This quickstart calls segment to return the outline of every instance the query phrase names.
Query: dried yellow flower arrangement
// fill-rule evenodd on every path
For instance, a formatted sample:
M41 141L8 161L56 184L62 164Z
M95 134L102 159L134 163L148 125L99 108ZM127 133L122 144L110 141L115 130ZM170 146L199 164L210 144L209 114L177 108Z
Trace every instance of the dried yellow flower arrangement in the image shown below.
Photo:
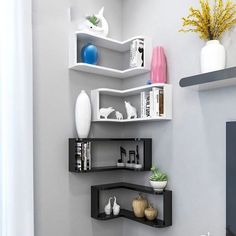
M183 22L183 27L179 32L194 32L198 33L200 38L204 40L217 40L221 38L222 34L232 28L236 23L236 5L233 1L227 0L224 4L223 0L214 0L214 5L211 7L208 0L199 0L202 9L195 9L192 7L190 8L190 12L188 16L182 18Z

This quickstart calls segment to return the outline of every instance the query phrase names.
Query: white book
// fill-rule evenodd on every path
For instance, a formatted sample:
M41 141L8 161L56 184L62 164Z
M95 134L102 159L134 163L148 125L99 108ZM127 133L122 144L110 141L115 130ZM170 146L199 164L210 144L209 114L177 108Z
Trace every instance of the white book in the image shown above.
M150 116L151 118L154 117L154 98L153 94L154 96L153 91L151 91L149 92L150 100Z
M92 166L91 165L91 142L88 142L87 147L87 169L90 170L91 170Z
M145 118L146 116L146 112L145 111L146 107L145 92L141 92L141 118Z
M83 170L87 170L87 143L84 143L83 148L83 155L84 159L83 166L84 164Z
M152 88L154 89L153 94L154 92L153 96L154 110L154 117L159 117L160 113L159 115L159 96L160 88Z
M143 100L142 91L140 94L140 117L143 118Z

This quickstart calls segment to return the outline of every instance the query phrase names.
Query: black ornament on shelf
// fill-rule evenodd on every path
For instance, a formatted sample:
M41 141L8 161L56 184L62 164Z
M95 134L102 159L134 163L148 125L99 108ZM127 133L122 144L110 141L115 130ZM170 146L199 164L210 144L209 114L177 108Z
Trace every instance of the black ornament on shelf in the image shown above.
M136 156L137 164L139 164L139 158L140 160L139 151L139 146L137 144L136 149Z

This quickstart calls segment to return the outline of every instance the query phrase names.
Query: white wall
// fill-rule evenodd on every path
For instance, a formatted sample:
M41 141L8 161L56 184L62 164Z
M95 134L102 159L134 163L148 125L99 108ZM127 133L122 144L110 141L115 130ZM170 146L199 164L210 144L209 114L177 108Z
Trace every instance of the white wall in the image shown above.
M189 5L197 5L197 1L191 0L172 1L148 0L144 1L130 0L89 0L85 1L79 0L33 0L34 24L34 97L35 167L35 214L36 236L72 236L76 235L87 236L154 235L159 234L166 236L197 235L209 231L215 236L224 236L225 220L225 122L236 117L235 103L236 99L235 87L198 93L188 89L183 89L179 87L178 83L182 76L191 75L199 73L199 52L203 44L195 35L178 33L181 23L180 18L187 14ZM111 37L119 39L141 34L151 36L155 45L163 45L166 50L170 83L173 84L174 100L174 108L173 121L125 125L127 136L153 137L153 149L154 163L169 174L170 181L169 188L173 190L173 227L159 230L127 220L118 219L104 223L90 219L90 185L119 181L122 173L101 173L85 175L72 174L68 172L68 137L76 137L74 121L74 104L80 89L86 89L89 93L91 89L102 87L118 88L122 86L126 88L143 84L148 80L148 75L126 80L123 84L119 81L88 74L68 70L68 37L69 29L67 9L72 4L80 16L98 11L101 6L105 5L105 13L110 23ZM102 137L112 137L120 136L120 125L102 124L97 124L92 127L91 136ZM148 174L138 173L126 173L123 180L147 184ZM234 65L235 47L230 41L226 40L229 61L227 65ZM121 228L124 221L124 229ZM235 39L234 33L231 38Z
M123 27L123 37L125 38L142 33L153 38L154 45L161 45L165 48L168 61L169 82L173 85L173 121L148 124L149 123L127 125L127 134L134 136L153 137L153 149L154 163L169 174L169 188L173 190L173 225L170 229L157 230L125 220L124 235L155 235L159 233L164 236L199 235L209 231L215 236L225 236L225 223L226 219L225 210L225 122L236 118L235 106L236 102L236 87L219 89L214 91L198 92L187 89L180 88L178 84L181 77L199 73L199 53L203 44L195 34L185 34L177 32L181 26L181 17L187 15L189 6L198 6L198 1L192 0L170 1L148 0L144 1L126 0L124 4ZM224 39L228 54L228 66L235 65L235 58L236 54L234 41L236 34L232 33ZM127 88L145 83L149 76L127 80L123 86ZM140 182L148 184L147 180L141 176L133 176L129 174L126 179L130 181Z
M93 75L68 70L68 47L69 25L67 11L68 7L72 5L78 10L82 17L87 13L97 12L103 4L106 7L105 12L111 27L111 35L116 38L121 38L122 20L122 6L121 2L113 0L105 0L97 2L92 0L88 1L75 1L72 3L66 0L59 1L53 0L33 0L34 50L34 115L35 119L34 124L35 166L35 236L72 236L76 235L87 236L118 236L122 235L121 219L116 221L110 221L105 224L91 219L90 214L90 186L96 184L118 181L120 177L119 173L99 173L83 175L69 173L68 168L68 138L76 137L74 118L74 107L76 99L81 89L85 89L89 94L91 89L101 87L120 87L120 81L112 80ZM91 134L97 137L113 136L117 136L120 127L105 125L93 126ZM112 131L112 135L108 134L108 130Z

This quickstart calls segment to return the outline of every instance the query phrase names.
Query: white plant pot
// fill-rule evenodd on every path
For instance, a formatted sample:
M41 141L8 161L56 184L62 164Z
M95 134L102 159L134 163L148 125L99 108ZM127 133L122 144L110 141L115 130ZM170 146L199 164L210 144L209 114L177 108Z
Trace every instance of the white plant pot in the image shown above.
M226 54L224 46L221 44L220 44L219 40L211 40L206 43L206 45L202 48L201 53L201 72L204 73L220 70L225 68L226 60Z
M75 115L76 127L79 139L80 138L87 138L89 134L91 123L91 105L90 100L87 94L83 89L77 98L75 110Z
M150 184L153 188L155 192L163 192L163 191L166 187L168 182L166 181L151 181L150 179Z

